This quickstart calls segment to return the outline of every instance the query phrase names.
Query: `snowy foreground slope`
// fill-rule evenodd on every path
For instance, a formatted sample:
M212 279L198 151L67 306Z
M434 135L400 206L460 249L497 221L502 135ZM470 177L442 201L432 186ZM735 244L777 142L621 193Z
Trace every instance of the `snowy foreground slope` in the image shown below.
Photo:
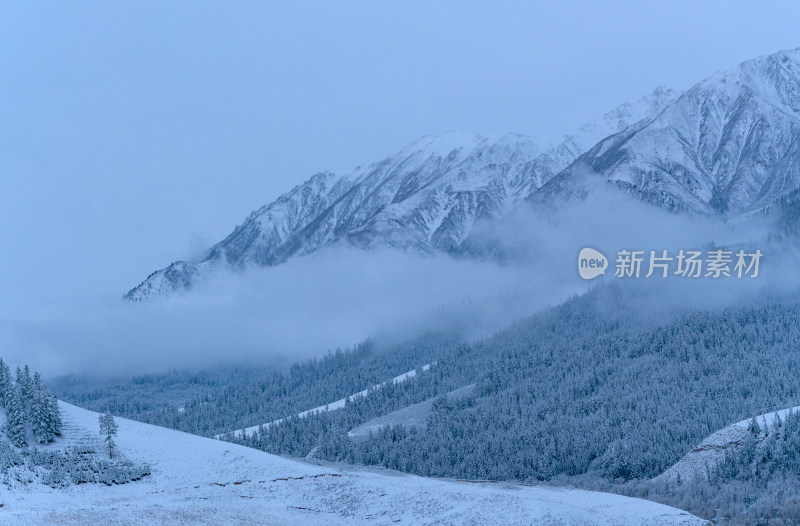
M707 468L713 468L718 465L724 460L727 453L735 452L744 444L747 437L751 434L749 430L751 419L745 419L713 433L706 438L678 462L654 479L675 481L679 479L683 482L707 478ZM770 428L774 425L776 416L784 420L789 413L800 411L800 406L756 416L757 423L763 428ZM763 441L764 435L758 437L759 441Z
M338 466L317 466L278 457L247 448L119 418L118 449L132 460L151 463L153 473L142 481L120 486L81 485L62 490L35 485L13 490L0 485L0 524L258 524L263 525L282 524L456 524L630 525L704 524L702 520L679 510L642 500L595 492L503 484L475 483L428 479L385 471L354 470ZM64 403L60 405L71 433L95 432L97 425L97 414Z

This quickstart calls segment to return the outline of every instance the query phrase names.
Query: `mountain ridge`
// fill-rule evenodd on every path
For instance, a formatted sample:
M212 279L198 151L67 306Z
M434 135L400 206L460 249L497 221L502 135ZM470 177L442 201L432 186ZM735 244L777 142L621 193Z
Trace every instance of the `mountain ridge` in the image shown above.
M254 212L225 239L211 247L204 258L197 262L179 261L152 273L142 283L125 294L125 299L139 301L190 288L204 274L217 268L243 269L249 266L270 266L282 263L292 257L308 254L324 246L341 243L362 248L386 246L424 254L457 249L468 236L475 222L482 219L498 219L506 216L601 138L625 128L633 121L663 106L676 95L674 91L661 87L634 103L625 103L556 142L518 134L491 136L455 131L438 136L424 136L383 160L360 166L345 176L323 171Z
M653 116L601 141L546 184L534 199L538 203L583 196L590 191L594 184L605 184L627 191L646 202L671 210L689 211L706 215L718 215L725 219L759 212L800 187L800 48L755 58L713 75L693 86Z
M681 93L661 87L633 104L625 104L554 142L518 134L488 136L467 132L451 132L438 136L424 136L386 159L358 167L346 176L323 171L253 213L227 237L212 247L201 261L177 261L155 272L125 295L125 299L139 301L189 289L215 268L242 270L251 266L274 266L333 244L360 248L389 247L420 254L442 252L464 254L465 243L479 220L501 220L526 202L545 213L605 186L628 193L643 202L672 211L693 213L731 221L769 210L771 206L800 189L800 47L751 59L714 74Z

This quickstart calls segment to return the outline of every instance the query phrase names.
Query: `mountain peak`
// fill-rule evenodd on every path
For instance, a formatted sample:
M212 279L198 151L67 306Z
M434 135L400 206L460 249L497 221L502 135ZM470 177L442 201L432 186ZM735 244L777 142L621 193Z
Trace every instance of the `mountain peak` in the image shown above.
M639 123L601 141L573 165L551 181L536 199L547 200L554 193L584 195L582 186L588 182L585 174L592 174L649 202L673 210L686 210L729 217L753 213L767 208L777 200L800 187L800 50L794 49L746 61L735 67L715 74L693 86L648 121Z
M623 103L613 110L606 113L600 118L585 124L578 129L576 133L566 137L573 140L586 151L599 141L608 136L619 132L643 118L653 116L679 95L676 91L661 85L652 92L633 103Z
M447 157L454 150L471 150L487 140L485 136L477 133L460 130L451 130L438 135L426 135L414 141L401 150L401 153L420 152L420 151Z

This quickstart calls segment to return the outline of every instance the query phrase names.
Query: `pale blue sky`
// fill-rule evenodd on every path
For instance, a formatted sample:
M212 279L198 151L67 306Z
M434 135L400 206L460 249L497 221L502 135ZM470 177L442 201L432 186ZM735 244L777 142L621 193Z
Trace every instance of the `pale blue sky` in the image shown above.
M0 261L0 316L14 316L21 308L120 295L154 270L224 237L250 212L321 169L344 171L392 153L419 136L458 129L490 133L515 132L546 136L558 135L626 100L634 100L660 84L682 89L714 72L755 56L800 45L800 2L428 2L175 2L138 0L133 2L4 2L0 26Z

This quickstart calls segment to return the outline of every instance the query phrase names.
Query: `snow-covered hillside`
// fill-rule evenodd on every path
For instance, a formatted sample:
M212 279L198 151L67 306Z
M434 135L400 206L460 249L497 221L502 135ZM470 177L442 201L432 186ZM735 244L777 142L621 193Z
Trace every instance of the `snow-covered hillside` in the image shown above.
M555 195L582 196L596 184L608 184L627 190L646 201L671 209L689 210L702 213L739 216L764 209L800 186L800 48L749 60L736 67L716 74L697 84L650 118L600 142L566 171L551 180L536 197L537 202L551 202Z
M745 439L752 433L748 430L752 419L747 419L735 423L711 434L687 454L678 462L654 479L656 481L664 480L675 481L679 479L683 482L706 478L708 468L712 469L725 459L726 454L734 452L745 443ZM782 420L791 412L800 411L800 407L794 407L757 416L756 421L763 428L773 427L777 415Z
M504 217L598 141L661 109L676 95L671 89L660 88L633 104L625 104L558 141L552 142L517 134L489 137L473 133L453 132L434 137L424 137L407 146L398 153L381 161L356 168L352 173L342 176L328 172L320 173L253 213L225 239L211 248L205 258L198 262L179 261L153 273L142 283L126 294L128 300L141 300L188 288L204 273L218 267L240 269L250 265L267 266L279 264L294 256L308 254L324 246L339 243L362 248L385 246L423 253L439 250L450 251L460 246L478 220Z
M343 409L348 401L352 401L358 397L364 397L368 396L371 390L378 389L390 383L395 384L404 382L417 376L417 370L412 370L406 372L391 379L338 400L316 407L303 411L292 416L299 418L304 418L309 415L321 412ZM233 431L233 436L239 438L243 436L247 436L257 431L261 428L265 428L282 422L286 418L282 418L274 421L249 427L242 429ZM430 370L431 364L427 364L421 367L422 372ZM214 438L221 439L226 435L218 435Z
M84 525L89 524L169 524L173 525L224 524L298 525L361 524L419 524L662 525L699 525L705 522L682 511L659 504L610 494L568 489L428 479L386 471L345 469L338 466L319 466L285 459L239 446L118 418L119 432L117 443L120 451L133 460L151 464L153 474L140 481L119 486L83 485L60 489L37 485L12 490L0 484L0 524ZM98 414L61 403L64 418L76 432L96 429Z
M368 440L372 435L376 435L385 428L400 425L408 429L424 429L434 403L438 396L419 403L413 404L372 419L350 430L347 434L351 440L359 441ZM472 395L475 390L475 384L471 384L446 394L444 398L448 400L457 400Z

